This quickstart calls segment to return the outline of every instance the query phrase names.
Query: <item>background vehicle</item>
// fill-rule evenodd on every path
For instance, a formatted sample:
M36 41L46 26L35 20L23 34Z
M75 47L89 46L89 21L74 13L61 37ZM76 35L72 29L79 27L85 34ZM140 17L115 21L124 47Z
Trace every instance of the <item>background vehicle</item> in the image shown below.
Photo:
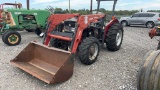
M4 4L1 5L2 8L0 8L1 12L0 15L1 13L1 21L0 34L3 34L2 37L3 42L8 45L10 46L14 46L19 44L21 41L21 35L16 31L27 30L28 32L32 32L36 31L35 32L39 37L40 35L44 29L46 24L47 19L50 14L51 13L47 10L34 10L34 9L32 10L28 8L29 9L20 9L20 7L23 7L18 4L15 4L15 6L19 5L19 8L11 9L3 9L3 5L6 5Z
M136 25L144 25L148 28L153 28L155 26L159 25L160 21L160 13L150 12L139 12L141 13L136 13L134 14L130 17L122 17L121 16L120 21L123 26Z
M105 20L107 15L103 14L91 14L87 15L71 14L53 14L48 18L48 22L45 32L46 30L43 40L43 45L39 44L35 42L31 42L15 59L11 60L11 63L23 70L27 72L45 82L50 84L51 83L63 82L67 80L72 76L73 72L74 61L73 59L76 53L79 57L80 61L84 64L89 65L94 63L97 59L99 54L100 46L102 46L103 47L106 43L106 48L111 51L116 51L120 49L122 43L123 37L123 28L116 18L113 18L106 26ZM117 1L118 0L98 0L98 9L96 10L99 10L100 1L114 1L114 8ZM92 2L91 5L92 7ZM91 11L92 13L92 8Z

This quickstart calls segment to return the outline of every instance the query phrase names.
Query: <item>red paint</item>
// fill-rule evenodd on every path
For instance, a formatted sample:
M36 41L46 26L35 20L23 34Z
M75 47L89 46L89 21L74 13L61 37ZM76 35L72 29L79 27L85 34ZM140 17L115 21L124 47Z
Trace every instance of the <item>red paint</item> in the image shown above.
M78 46L81 41L83 30L87 28L92 22L97 22L99 18L100 19L104 17L106 16L103 14L97 14L95 15L84 15L80 16L77 22L79 26L77 32L74 42L73 47L71 52L74 53L76 53ZM85 25L85 17L88 17L88 21Z
M106 36L110 27L114 24L120 22L116 19L112 19L107 25L105 28L105 36ZM105 37L105 39L106 39L106 38Z
M154 29L151 29L150 33L149 31L149 36L152 38L157 35L156 28L152 28Z
M66 41L71 41L73 39L71 38L65 37L56 35L50 34L47 35L50 36L48 37L55 38Z
M56 27L58 25L63 21L67 19L74 18L74 17L78 17L80 15L78 14L53 14L49 17L48 22L52 21L51 22L48 29L47 36L45 40L45 43L43 44L48 45L52 36L51 37L50 32L54 30ZM65 38L55 36L52 37L57 37L58 40L60 38L63 39ZM69 38L65 39L68 40L68 39ZM50 36L49 37L49 35L50 35Z
M100 19L105 17L105 14L101 14L89 15L81 15L81 16L78 14L54 14L49 17L48 22L50 22L51 20L51 22L48 29L47 36L45 40L45 43L43 44L48 45L49 43L51 38L55 38L67 41L72 41L72 39L67 37L59 36L50 34L50 32L52 32L56 27L58 25L65 20L68 19L75 17L77 17L78 18L77 23L78 24L76 36L74 41L72 50L71 51L72 53L76 53L78 47L80 42L81 42L82 35L84 30L93 22L93 23L98 21ZM119 21L116 19L112 19L114 20L111 20L105 28L105 33L106 35L111 25Z

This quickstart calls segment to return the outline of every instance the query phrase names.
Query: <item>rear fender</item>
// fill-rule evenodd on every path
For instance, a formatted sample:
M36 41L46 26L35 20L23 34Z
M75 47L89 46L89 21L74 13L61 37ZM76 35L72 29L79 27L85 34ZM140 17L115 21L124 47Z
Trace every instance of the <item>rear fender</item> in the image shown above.
M103 15L83 15L78 18L78 27L77 32L75 37L74 42L72 49L72 53L76 53L78 46L82 39L82 35L84 31L88 26L89 28L89 26L92 22L96 22L100 19L105 17L105 15L101 14Z
M108 32L108 31L113 24L118 23L120 22L116 19L112 19L106 26L105 29L104 36L106 36Z

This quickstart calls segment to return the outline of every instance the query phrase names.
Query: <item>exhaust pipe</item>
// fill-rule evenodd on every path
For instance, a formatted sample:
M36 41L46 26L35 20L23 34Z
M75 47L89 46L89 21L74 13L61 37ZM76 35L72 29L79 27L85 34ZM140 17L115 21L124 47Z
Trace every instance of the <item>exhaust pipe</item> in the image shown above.
M27 0L27 9L29 10L30 9L29 0Z
M92 9L93 1L91 0L90 11L91 15L92 13Z

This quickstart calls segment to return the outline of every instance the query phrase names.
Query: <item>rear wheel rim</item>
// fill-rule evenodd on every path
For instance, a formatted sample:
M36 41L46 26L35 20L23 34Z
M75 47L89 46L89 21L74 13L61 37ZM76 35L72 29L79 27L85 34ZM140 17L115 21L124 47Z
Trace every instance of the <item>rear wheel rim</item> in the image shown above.
M98 54L98 45L95 43L90 47L89 52L89 58L91 61L95 60Z
M124 20L122 23L123 26L126 26L127 24Z
M121 43L122 39L122 31L120 29L118 33L117 32L116 40L116 44L118 47Z
M19 39L18 35L15 34L11 34L8 38L8 42L11 44L16 44L19 40Z

